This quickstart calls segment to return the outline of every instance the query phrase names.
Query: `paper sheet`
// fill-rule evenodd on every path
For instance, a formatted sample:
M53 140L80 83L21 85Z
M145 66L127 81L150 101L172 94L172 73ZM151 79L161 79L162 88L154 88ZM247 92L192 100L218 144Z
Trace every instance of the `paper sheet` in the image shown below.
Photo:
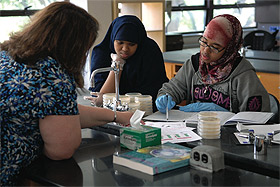
M273 131L280 130L280 124L266 125L243 125L242 123L238 123L236 126L237 130L240 131L246 129L252 129L254 130L254 134L256 135L258 134L262 134L267 136L268 133L272 133ZM273 140L278 141L280 141L280 133L278 134L277 134L273 136Z
M185 112L178 110L170 110L168 116L168 120L166 120L166 114L164 114L158 111L150 115L143 118L144 120L155 121L174 121L172 122L184 121L197 113L193 112Z
M280 130L280 124L268 125L243 125L242 123L238 123L236 126L237 130L240 131L246 129L252 129L254 130L254 134L262 134L267 135L267 133L272 133L273 131Z
M215 111L217 114L217 116L220 120L221 121L221 125L236 125L237 122L251 123L258 124L264 124L272 117L273 113L263 112L240 112L236 114L231 112ZM198 113L185 120L188 123L198 123Z
M189 142L199 140L202 138L192 131L192 130L196 128L186 127L186 124L183 122L154 122L148 121L144 123L146 125L154 127L161 128L162 142L162 143L169 142L176 143L185 142Z
M234 133L233 133L241 145L242 144L252 144L250 143L248 138L244 136L241 136L244 134L236 132Z
M225 112L217 111L213 111L217 113L217 116L220 120L222 125L225 124L226 121L230 118L235 115L234 113L230 112ZM198 113L193 113L195 114L186 120L187 123L196 124L198 123Z
M233 116L228 122L235 122L247 123L264 124L273 116L273 113L269 112L257 112L243 111L245 112L240 112Z

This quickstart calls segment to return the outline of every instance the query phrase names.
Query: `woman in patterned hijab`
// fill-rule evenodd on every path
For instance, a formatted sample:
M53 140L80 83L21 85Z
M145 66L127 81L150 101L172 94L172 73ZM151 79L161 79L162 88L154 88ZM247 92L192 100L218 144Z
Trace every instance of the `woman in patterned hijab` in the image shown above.
M186 61L174 78L167 83L163 84L163 86L159 91L156 101L156 105L159 111L165 113L167 105L169 110L174 107L176 103L178 104L185 100L187 105L179 108L182 111L188 112L211 111L230 111L236 113L242 111L270 111L270 107L268 94L256 74L256 70L246 58L239 55L239 50L243 44L242 33L242 28L238 19L231 15L225 14L214 17L207 26L203 34L199 39L200 49L199 53L192 55L190 59ZM167 92L170 98L167 100L165 95Z
M218 53L210 53L214 55L214 58L210 58L210 54L206 52L202 51L200 56L199 65L199 70L202 76L202 79L205 84L212 84L223 80L228 77L232 70L235 64L236 60L240 56L238 52L241 47L243 42L242 35L242 28L240 23L238 19L231 15L226 14L217 16L210 21L200 41L205 42L207 45L208 40L212 40L216 42L213 46L214 48L216 45L216 49L218 49ZM211 50L212 45L210 48L206 48Z

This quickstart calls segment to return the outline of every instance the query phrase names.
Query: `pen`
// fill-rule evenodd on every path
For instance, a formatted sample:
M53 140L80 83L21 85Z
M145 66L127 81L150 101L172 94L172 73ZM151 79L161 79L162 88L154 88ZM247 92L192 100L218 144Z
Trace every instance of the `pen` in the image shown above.
M168 94L166 93L167 102L166 109L166 119L168 122Z

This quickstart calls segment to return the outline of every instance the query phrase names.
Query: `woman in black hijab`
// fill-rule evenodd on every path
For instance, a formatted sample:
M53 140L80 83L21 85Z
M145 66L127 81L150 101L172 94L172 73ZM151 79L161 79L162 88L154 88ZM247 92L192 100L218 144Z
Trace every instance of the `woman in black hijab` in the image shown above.
M124 64L123 69L120 73L120 78L119 93L123 95L124 94L134 92L138 92L144 95L151 95L154 102L158 91L161 87L163 83L168 81L166 75L163 57L160 49L156 42L147 36L143 23L135 16L127 15L115 19L110 26L103 41L93 49L91 61L91 72L99 68L110 67L111 65L111 53L117 54L119 58L123 59ZM114 92L114 79L113 72L111 72L112 76L108 76L109 72L95 74L94 80L95 82L95 87L90 89L91 91L100 92L99 96L105 93Z

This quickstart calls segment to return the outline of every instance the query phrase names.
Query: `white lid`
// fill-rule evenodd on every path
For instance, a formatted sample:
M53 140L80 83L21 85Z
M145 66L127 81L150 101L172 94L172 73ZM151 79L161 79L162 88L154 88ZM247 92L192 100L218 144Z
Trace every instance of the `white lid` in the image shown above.
M142 96L137 96L135 97L135 101L152 101L152 96L148 95L140 95Z
M128 104L130 108L131 107L138 107L139 108L140 107L140 103L138 102L133 102Z
M143 94L139 93L135 92L136 93L133 92L131 93L126 93L125 96L135 97L136 96L141 96Z
M111 98L115 97L115 93L106 93L104 94L103 95L103 99L106 98Z
M202 111L198 113L198 119L202 118L203 117L217 117L218 114L216 112L206 111Z

